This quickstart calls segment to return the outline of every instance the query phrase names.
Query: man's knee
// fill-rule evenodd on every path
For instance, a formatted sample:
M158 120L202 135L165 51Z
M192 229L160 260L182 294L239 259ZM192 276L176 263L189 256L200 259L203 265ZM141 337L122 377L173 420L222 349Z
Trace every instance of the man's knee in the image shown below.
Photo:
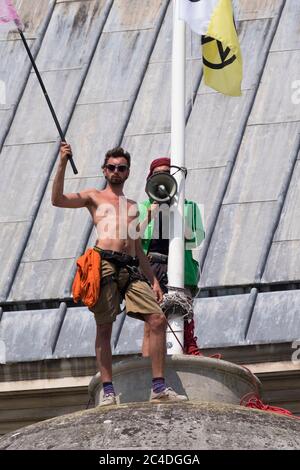
M166 319L164 315L158 314L152 314L148 316L147 321L148 326L149 324L149 328L152 332L153 331L165 330L167 325Z

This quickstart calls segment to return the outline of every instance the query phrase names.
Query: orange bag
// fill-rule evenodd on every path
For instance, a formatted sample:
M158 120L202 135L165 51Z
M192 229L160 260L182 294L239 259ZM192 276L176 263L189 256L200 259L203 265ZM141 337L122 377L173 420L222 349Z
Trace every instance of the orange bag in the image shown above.
M77 303L81 300L87 307L93 307L96 303L100 294L100 276L101 258L100 253L90 248L81 256L77 260L77 270L72 287L74 302Z

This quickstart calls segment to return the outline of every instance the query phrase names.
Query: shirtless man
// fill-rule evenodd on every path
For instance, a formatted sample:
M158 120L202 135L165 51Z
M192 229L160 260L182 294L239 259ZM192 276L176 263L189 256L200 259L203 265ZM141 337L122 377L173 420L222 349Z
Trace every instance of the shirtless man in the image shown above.
M112 380L112 360L111 341L112 325L120 311L121 295L125 298L127 314L144 321L150 326L150 354L152 365L152 380L151 401L172 401L184 400L188 398L178 394L165 384L164 374L165 360L166 319L158 303L162 300L163 294L158 281L154 275L146 255L144 254L138 234L131 228L135 221L138 228L138 213L137 204L133 201L125 198L123 191L124 184L129 176L130 168L130 155L120 147L111 150L106 153L102 168L107 184L106 188L102 191L92 188L76 193L64 194L64 177L68 158L72 153L71 147L65 143L61 143L61 155L52 189L52 204L57 207L68 208L72 209L85 207L89 210L98 234L98 238L94 249L101 254L101 273L100 296L94 307L90 309L94 314L97 327L96 346L96 357L101 376L104 394L101 406L116 404L116 398ZM151 288L138 274L137 265L149 281Z

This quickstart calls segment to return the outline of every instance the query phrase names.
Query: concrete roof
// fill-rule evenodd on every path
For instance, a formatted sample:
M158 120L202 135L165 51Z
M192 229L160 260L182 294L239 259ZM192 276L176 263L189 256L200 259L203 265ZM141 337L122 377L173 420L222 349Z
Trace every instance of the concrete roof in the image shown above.
M300 324L299 320L300 296L300 291L258 293L254 289L250 294L246 294L197 299L194 303L195 334L198 338L198 345L202 349L281 343L292 343L300 338ZM31 310L3 312L0 324L0 363L28 362L38 360L83 357L90 357L95 355L94 348L96 327L93 315L86 307L67 308L63 302L58 309ZM123 325L117 344L116 340L122 320L122 313L114 324L111 343L114 356L141 353L143 333L143 322L127 317Z

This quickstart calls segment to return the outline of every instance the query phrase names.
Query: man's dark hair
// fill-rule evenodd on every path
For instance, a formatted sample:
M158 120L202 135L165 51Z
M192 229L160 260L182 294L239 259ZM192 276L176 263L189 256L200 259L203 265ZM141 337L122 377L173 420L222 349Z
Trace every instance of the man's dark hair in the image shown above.
M110 150L106 153L104 162L102 166L102 169L106 166L108 159L112 157L123 157L126 159L128 166L129 167L130 167L131 159L130 153L126 151L121 147L116 147Z

